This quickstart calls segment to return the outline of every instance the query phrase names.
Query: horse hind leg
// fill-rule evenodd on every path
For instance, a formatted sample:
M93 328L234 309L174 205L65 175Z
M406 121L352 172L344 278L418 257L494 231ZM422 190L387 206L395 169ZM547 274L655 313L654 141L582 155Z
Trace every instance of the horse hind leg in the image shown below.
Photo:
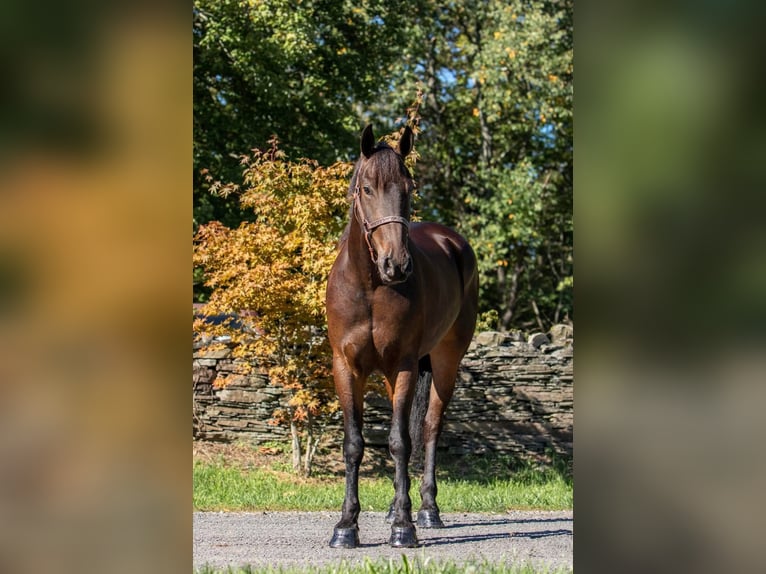
M410 457L410 466L413 472L422 472L423 468L424 446L424 424L427 411L429 407L430 395L433 379L432 367L429 354L420 359L418 367L419 373L410 414L410 422L409 427L412 446L412 453Z
M442 430L444 413L453 395L459 362L463 354L435 350L431 355L433 367L433 382L431 386L427 411L423 425L424 458L423 473L423 478L420 490L422 503L417 515L417 526L425 528L440 528L444 527L436 501L437 491L435 466L438 440Z

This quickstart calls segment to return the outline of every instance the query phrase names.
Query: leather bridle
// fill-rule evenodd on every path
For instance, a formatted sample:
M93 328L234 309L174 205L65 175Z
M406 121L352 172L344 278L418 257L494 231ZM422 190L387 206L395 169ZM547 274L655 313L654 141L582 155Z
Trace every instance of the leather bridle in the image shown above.
M361 225L364 231L364 236L373 262L377 263L377 255L372 245L371 239L373 231L377 228L390 223L399 223L409 230L410 221L404 217L395 215L387 216L377 219L372 222L368 221L362 210L360 198L360 189L357 183L352 197L353 209L355 216Z

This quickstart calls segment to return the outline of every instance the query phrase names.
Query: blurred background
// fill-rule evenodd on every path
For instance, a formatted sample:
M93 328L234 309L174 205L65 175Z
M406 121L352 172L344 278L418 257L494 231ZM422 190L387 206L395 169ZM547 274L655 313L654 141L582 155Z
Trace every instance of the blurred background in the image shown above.
M761 444L766 428L760 409L766 392L764 333L766 279L764 195L763 83L756 72L764 46L759 28L763 13L754 3L673 3L578 6L575 30L577 60L575 206L577 267L578 345L576 353L575 450L577 527L576 564L591 567L599 565L622 571L752 571L764 568L761 537L766 521L759 485L764 483L766 463Z
M166 571L190 567L191 493L188 404L189 282L190 161L192 132L191 63L187 10L182 15L161 9L88 2L34 4L13 2L4 4L0 37L0 67L3 79L0 131L0 338L0 570L5 572Z

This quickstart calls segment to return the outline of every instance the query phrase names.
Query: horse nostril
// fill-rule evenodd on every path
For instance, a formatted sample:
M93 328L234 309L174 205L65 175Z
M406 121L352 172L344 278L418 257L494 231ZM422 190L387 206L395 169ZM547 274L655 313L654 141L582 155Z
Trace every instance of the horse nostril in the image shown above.
M401 260L395 258L391 255L382 255L379 260L379 267L380 273L383 279L388 282L400 282L406 279L410 274L412 270L412 261L409 255L404 256Z
M384 256L383 259L383 270L385 274L389 276L393 274L394 268L393 263L390 256Z

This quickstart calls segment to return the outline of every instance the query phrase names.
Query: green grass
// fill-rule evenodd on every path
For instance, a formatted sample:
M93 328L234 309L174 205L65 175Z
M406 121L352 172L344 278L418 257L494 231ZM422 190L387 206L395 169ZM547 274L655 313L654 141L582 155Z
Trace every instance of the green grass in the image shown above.
M204 567L197 570L197 574L417 574L560 574L572 572L572 569L548 569L531 565L513 565L483 561L471 561L463 563L457 563L453 561L434 561L427 558L422 561L418 558L411 560L403 555L400 560L391 559L365 560L363 564L353 565L343 561L334 565L320 566L304 568L296 567L287 568L281 567L250 567L219 569Z
M503 512L510 509L537 509L552 510L571 509L573 502L573 485L566 469L561 466L538 467L498 458L463 461L454 468L441 471L439 475L439 506L443 512ZM193 503L196 510L256 511L300 510L304 511L339 510L344 494L344 479L339 476L323 476L307 479L266 468L245 470L229 467L221 463L208 463L196 462L193 471L194 494ZM363 510L386 511L394 494L391 479L388 475L360 478L359 495ZM413 480L411 488L413 507L419 507L419 480Z
M193 471L194 493L194 508L200 510L296 510L313 511L339 508L344 494L344 484L342 479L332 481L319 479L302 479L282 476L269 470L243 470L215 465L196 463ZM387 508L386 496L390 498L390 494L382 495L386 488L391 489L391 482L382 479L360 481L360 498L365 500L364 506L366 510Z

